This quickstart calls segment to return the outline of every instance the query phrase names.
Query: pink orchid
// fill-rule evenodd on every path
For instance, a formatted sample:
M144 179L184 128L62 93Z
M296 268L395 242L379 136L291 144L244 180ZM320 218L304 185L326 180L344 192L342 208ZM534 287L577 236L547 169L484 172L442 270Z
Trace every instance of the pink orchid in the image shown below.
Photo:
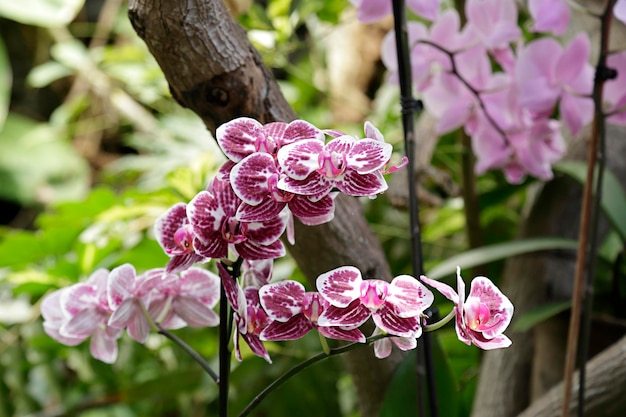
M549 38L542 38L534 41L525 46L519 53L515 69L515 75L519 93L519 104L537 114L546 116L551 114L558 101L561 117L573 135L577 134L581 127L590 122L593 114L593 103L590 97L593 80L593 69L588 62L589 54L589 39L586 33L581 33L575 37L567 48L563 49L556 40Z
M569 6L566 0L529 0L528 7L530 14L534 22L532 29L533 32L551 32L556 36L560 36L564 34L569 24L570 14Z
M475 120L475 130L467 132L472 135L472 146L477 159L475 169L477 173L484 173L487 169L502 168L508 181L512 183L520 183L527 173L544 180L552 179L552 165L563 157L566 149L566 145L561 133L560 123L556 120L534 114L528 110L519 106L516 85L512 84L507 88L488 94L481 95L486 112L492 116L491 120L487 120L484 113L479 113ZM499 131L494 127L494 123L499 127Z
M275 155L282 146L306 139L314 139L324 142L324 137L321 131L306 121L296 120L290 123L275 122L264 125L253 119L244 117L240 117L223 124L216 129L216 140L227 157L235 163L256 152L261 152Z
M385 17L392 14L392 4L391 0L387 1L375 0L349 0L357 9L357 16L358 20L364 23L372 23ZM407 7L424 19L433 20L437 18L440 0L407 0Z
M277 154L277 160L286 176L279 179L278 188L292 193L306 195L313 201L318 201L328 195L334 187L345 194L355 196L374 196L386 190L388 186L382 174L382 170L391 157L392 145L369 138L360 139L348 135L344 135L333 139L325 145L317 140L304 140L282 147Z
M475 46L475 34L467 26L461 30L459 13L452 9L447 9L428 30L422 23L414 22L408 22L407 27L411 58L412 75L419 91L425 91L429 86L433 76L439 73L438 69L448 72L452 71L452 62L450 56L439 48L455 54ZM398 83L398 69L395 37L392 30L384 38L381 47L381 60L390 72L389 78L391 82Z
M490 50L495 50L507 47L509 43L513 42L521 36L521 31L518 26L517 21L518 14L517 7L514 0L467 0L465 7L468 25L479 37L483 46Z
M363 343L365 342L365 337L356 327L318 327L318 318L330 304L316 292L306 292L304 287L300 282L287 280L263 286L259 291L260 302L267 315L274 321L264 328L260 335L262 340L293 340L301 338L311 330L316 328L324 337Z
M169 328L180 327L186 325L193 327L214 327L219 325L219 317L213 309L219 300L220 284L220 278L212 272L203 269L192 267L178 275L170 274L160 281L156 290L160 296L151 303L149 310L151 316L161 320L162 327Z
M403 351L414 350L417 346L417 339L421 336L422 328L420 327L417 334L411 337L403 337L395 336L387 337L374 341L374 352L376 357L380 359L387 358L391 353L392 349L392 345L394 345ZM377 326L371 336L375 336L383 334L383 331L379 328Z
M160 216L155 223L154 230L157 241L170 258L166 268L166 273L171 273L181 271L187 269L193 264L199 262L206 262L211 259L196 253L194 246L195 237L193 229L187 216L187 205L183 203L177 203Z
M229 183L214 178L205 191L199 192L187 206L187 213L195 235L193 245L197 253L207 258L223 258L227 257L229 249L245 259L254 260L275 258L284 256L285 250L279 239L285 229L287 216L282 214L266 221L256 222L242 222L236 216L242 201L235 193Z
M236 359L242 361L239 337L243 338L255 355L264 358L268 363L272 363L270 356L262 342L260 336L261 332L270 324L272 320L265 312L261 306L259 298L259 288L249 287L244 290L239 284L230 274L220 262L217 265L220 278L226 294L229 303L234 311L233 315L234 329L233 339Z
M625 24L626 24L626 0L617 0L614 7L613 12L614 10L614 16L619 20Z
M446 284L421 276L422 281L436 289L453 302L456 315L456 330L459 340L468 345L473 344L485 350L507 347L511 345L511 340L502 333L510 323L514 308L509 299L486 277L475 277L472 281L469 297L465 300L465 285L460 273L460 268L457 267L457 285L458 293Z
M129 335L140 343L145 343L150 331L150 326L144 314L144 308L148 311L153 298L157 295L151 291L160 283L165 271L160 269L151 271L138 277L134 267L129 264L125 264L111 270L107 286L107 298L109 306L113 312L108 321L109 326L120 329L126 328Z
M244 202L238 207L237 218L242 221L247 222L269 221L277 216L286 208L305 225L318 225L330 221L334 216L334 200L329 194L316 201L312 201L308 196L295 194L278 188L279 179L284 176L274 157L267 153L253 153L236 164L232 169L230 175L230 181L237 196Z
M319 317L318 322L319 326L360 326L371 316L378 327L386 333L398 336L413 337L420 331L420 316L427 307L431 305L434 298L432 292L412 277L407 275L402 275L395 278L389 283L385 281L375 279L363 280L360 271L352 266L344 266L320 275L317 279L316 284L318 291L330 304Z
M109 271L100 268L90 276L87 282L75 284L51 294L42 301L42 314L44 318L44 329L46 333L60 342L72 346L80 343L91 336L90 347L91 354L95 358L107 363L114 363L117 357L117 340L121 335L123 330L111 327L107 323L112 312L108 305L106 291Z

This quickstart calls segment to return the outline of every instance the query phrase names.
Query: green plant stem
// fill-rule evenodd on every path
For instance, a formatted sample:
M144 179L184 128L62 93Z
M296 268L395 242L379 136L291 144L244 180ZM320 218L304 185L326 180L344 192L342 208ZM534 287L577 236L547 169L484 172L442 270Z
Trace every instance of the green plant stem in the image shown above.
M156 324L158 329L158 333L166 337L178 345L191 357L196 361L211 378L221 387L221 382L219 376L215 372L199 353L192 348L181 339L167 330L163 328L160 324Z
M441 328L448 323L451 319L455 317L456 313L456 309L454 307L444 318L432 324L426 325L423 328L424 332L431 332L437 330Z
M581 314L585 284L585 272L592 274L593 270L587 270L587 253L591 256L595 254L589 252L591 245L595 245L590 239L590 228L598 226L591 224L591 218L594 180L599 144L604 141L600 137L604 135L604 116L602 112L602 93L605 77L602 73L606 68L606 60L608 48L610 21L615 0L609 0L601 17L601 30L600 53L596 69L592 96L594 101L595 109L591 135L588 149L586 182L584 188L580 221L578 253L576 266L574 286L572 297L572 308L569 326L564 374L564 389L561 416L566 417L570 416L570 407L572 384L572 378L575 368L581 321ZM584 399L584 382L579 389L579 415L584 415L584 403L580 399ZM584 369L586 363L580 362L580 370ZM591 284L591 274L587 278L587 282ZM601 185L598 182L597 196ZM595 231L592 240L595 240Z
M140 301L140 308L151 330L166 337L176 344L195 360L205 371L218 385L220 384L219 377L202 356L182 340L161 326L161 324L153 321L144 305Z
M324 352L321 352L298 364L293 367L271 383L253 399L239 415L239 417L245 417L268 395L292 377L308 367L320 361L329 357L341 354L359 347L366 346L370 343L389 336L381 334L367 338L365 343L354 342L337 348L330 349L328 353Z
M219 339L219 373L220 377L219 392L219 417L228 417L228 404L229 382L230 367L231 353L228 348L230 338L229 325L231 313L226 295L224 286L220 284L220 320Z

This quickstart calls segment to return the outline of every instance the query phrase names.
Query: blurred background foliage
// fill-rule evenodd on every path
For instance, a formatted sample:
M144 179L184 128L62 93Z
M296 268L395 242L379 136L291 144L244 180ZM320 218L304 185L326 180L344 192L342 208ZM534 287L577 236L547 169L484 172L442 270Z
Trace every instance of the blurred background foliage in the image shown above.
M97 267L111 268L129 261L139 270L163 266L167 259L153 238L152 225L156 217L174 203L189 200L204 187L224 158L200 120L174 102L159 67L128 23L125 0L0 0L0 416L204 416L216 409L216 387L186 355L162 337L154 334L145 346L122 337L118 362L110 366L92 359L85 344L68 349L43 334L39 312L40 298L50 291L84 279ZM376 53L377 44L362 61L335 65L334 50L338 33L357 24L347 0L267 0L263 1L229 1L229 5L269 65L299 117L324 128L333 128L360 135L365 118L375 123L398 151L402 152L397 87L385 84L385 75ZM358 416L354 389L338 358L333 358L306 370L270 396L255 415L288 416ZM426 271L450 256L468 249L462 199L434 176L424 175L422 215ZM512 187L496 172L481 177L477 184L485 243L496 243L513 238L532 182ZM317 335L309 336L302 341L271 345L273 366L248 355L242 364L233 363L232 411L238 411L269 382L297 362L320 350ZM451 415L468 415L480 359L478 350L458 343L451 326L439 333L441 383ZM386 196L364 203L372 227L381 239L394 274L410 273L408 216L401 203L394 205ZM461 181L461 148L455 134L440 138L429 164L457 188ZM340 101L333 81L339 72L368 63L370 71L352 108ZM176 333L211 361L216 362L217 334L216 329L182 329ZM303 278L292 261L284 259L275 266L278 278ZM503 263L494 261L482 271L497 281ZM382 36L390 28L383 26L367 29ZM441 304L442 314L449 312L450 304ZM367 46L367 41L355 37L354 43Z

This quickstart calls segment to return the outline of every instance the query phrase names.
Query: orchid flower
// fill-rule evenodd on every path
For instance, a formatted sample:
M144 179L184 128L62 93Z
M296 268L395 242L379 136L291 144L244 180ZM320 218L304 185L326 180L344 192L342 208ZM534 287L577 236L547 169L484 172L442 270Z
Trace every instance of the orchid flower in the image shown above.
M155 235L158 242L165 252L171 258L166 267L166 273L171 273L181 271L187 269L193 264L199 262L205 262L211 259L198 254L195 250L194 245L195 237L193 229L187 216L187 205L184 203L177 203L160 216L156 221L154 228Z
M555 36L559 36L563 35L569 26L570 10L567 0L529 0L528 5L529 12L534 22L532 29L533 32L552 32Z
M273 265L273 259L264 259L262 260L244 260L241 267L241 280L243 288L250 287L259 288L269 283L272 277Z
M236 163L257 152L267 153L274 156L282 146L302 140L309 139L315 139L323 143L324 135L319 129L304 120L296 120L290 123L276 122L264 125L253 119L245 117L240 117L219 126L216 131L216 139L221 149L230 160Z
M352 136L345 135L333 139L325 145L317 140L304 140L282 147L277 154L277 160L286 176L281 178L278 183L278 188L292 193L306 195L313 201L319 201L330 193L335 186L339 191L352 196L373 196L385 191L388 187L381 171L391 157L392 145L368 138L358 139Z
M262 340L293 340L301 338L311 330L316 328L324 337L363 343L366 337L355 327L326 327L317 325L319 317L330 304L316 292L306 292L304 286L296 281L287 280L263 286L259 291L260 302L267 315L274 321L264 328L260 335Z
M173 328L172 321L176 319L182 320L182 323L193 327L214 327L219 325L219 317L213 309L219 300L220 280L218 276L211 272L203 269L193 267L177 275L173 274L167 275L159 284L157 290L160 296L149 308L151 315L157 318L162 318L161 323L165 328Z
M308 196L295 194L278 188L279 179L284 176L274 157L270 154L257 152L246 157L233 167L230 174L230 181L235 192L243 202L238 208L237 217L240 221L250 222L269 221L276 217L283 209L288 208L292 214L306 225L318 225L330 221L334 216L334 200L329 194L316 201L312 201Z
M237 211L242 202L232 189L229 183L214 178L205 191L199 192L187 206L187 213L195 234L193 245L197 253L208 258L223 258L227 257L229 249L245 259L254 260L275 258L284 256L285 252L283 244L278 240L286 226L286 215L280 215L268 220L259 222L242 222L236 217Z
M457 285L458 293L446 284L423 276L419 277L422 281L436 289L454 303L454 310L456 314L456 330L459 340L468 345L473 344L482 349L487 350L511 346L511 340L502 333L510 323L514 308L510 301L488 278L480 276L472 280L469 296L465 300L465 285L461 276L459 267L457 267Z
M87 282L76 284L48 295L42 302L42 314L44 318L44 329L46 333L58 341L71 346L78 344L91 336L90 347L91 354L95 358L107 363L114 363L117 357L117 340L124 330L111 327L107 323L112 312L108 304L106 290L109 271L104 269L99 269L90 276Z
M113 312L108 321L109 325L115 328L122 329L126 328L129 335L140 343L145 343L150 331L150 326L144 314L144 308L147 312L154 295L152 291L161 281L163 270L154 270L150 273L143 274L138 277L134 267L129 264L125 264L111 270L107 286L107 298L109 306Z
M360 271L352 266L344 266L320 275L315 283L319 292L330 304L324 311L318 319L318 326L360 326L371 316L378 327L386 333L398 336L413 337L420 332L420 317L424 310L432 304L434 297L431 291L412 277L407 275L402 275L395 278L389 283L385 281L376 279L363 280Z
M513 42L521 36L521 31L517 25L518 11L514 0L468 0L465 5L465 9L467 20L473 31L478 34L482 44L489 50L494 50L507 47L509 43Z
M261 306L259 298L259 288L249 287L243 290L235 278L234 279L221 263L217 264L220 279L226 294L227 299L233 310L233 314L234 330L233 339L235 351L235 356L238 361L242 361L239 337L243 338L254 354L265 359L268 363L272 363L270 356L261 340L260 335L264 328L268 326L272 320L265 312Z
M614 16L623 23L626 24L626 0L617 0L614 7L613 12L614 12Z
M515 74L519 95L519 104L537 114L546 116L551 114L558 101L560 114L564 122L572 134L576 135L582 126L590 122L593 114L593 103L590 97L593 80L593 69L588 62L590 48L589 39L587 33L581 33L575 37L567 48L563 49L557 41L551 38L542 38L529 43L519 52L517 62L515 66Z

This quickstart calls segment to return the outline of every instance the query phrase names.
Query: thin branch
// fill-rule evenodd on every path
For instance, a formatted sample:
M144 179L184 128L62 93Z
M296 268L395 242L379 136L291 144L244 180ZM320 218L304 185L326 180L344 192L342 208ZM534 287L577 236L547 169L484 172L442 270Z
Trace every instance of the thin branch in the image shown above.
M589 235L591 226L590 221L592 206L594 175L598 153L598 144L604 140L600 138L604 133L604 118L602 112L602 96L605 77L599 76L601 70L606 67L606 54L608 46L610 23L612 11L615 0L609 0L601 18L601 30L600 53L596 69L596 76L594 80L593 94L595 110L591 136L588 149L587 168L586 180L584 189L580 221L578 254L576 268L574 286L572 297L572 308L569 326L564 375L564 392L561 413L561 417L568 417L570 413L570 403L572 387L572 379L575 367L579 337L583 299L583 292L585 284L585 275L587 264L587 256L590 245ZM579 404L579 410L584 410L584 404ZM585 398L583 392L579 398Z
M161 334L169 339L180 347L199 364L208 375L219 385L221 385L219 376L215 372L199 353L192 348L181 339L167 330L157 323L158 333Z

